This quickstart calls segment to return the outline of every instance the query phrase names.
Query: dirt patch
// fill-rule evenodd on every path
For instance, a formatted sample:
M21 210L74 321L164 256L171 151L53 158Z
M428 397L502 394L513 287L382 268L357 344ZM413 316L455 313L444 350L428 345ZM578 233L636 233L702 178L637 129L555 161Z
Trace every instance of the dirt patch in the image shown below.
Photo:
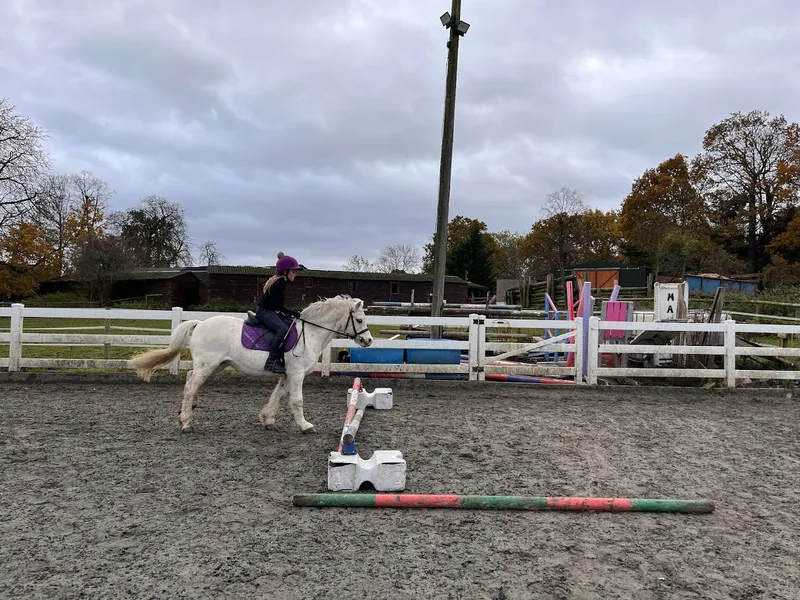
M363 380L368 390L387 385L395 390L395 409L366 414L358 436L362 457L377 449L401 449L408 462L407 492L709 498L717 503L714 515L698 515L293 508L293 493L326 491L326 458L341 433L348 380L310 380L306 388L306 416L318 429L318 435L300 435L284 405L275 430L263 431L256 418L272 384L221 378L201 390L196 434L181 434L177 421L181 388L173 384L36 382L0 384L0 596L8 598L331 598L352 592L369 598L797 598L800 519L800 406L782 394L755 390L737 392L622 388L571 389L470 383Z

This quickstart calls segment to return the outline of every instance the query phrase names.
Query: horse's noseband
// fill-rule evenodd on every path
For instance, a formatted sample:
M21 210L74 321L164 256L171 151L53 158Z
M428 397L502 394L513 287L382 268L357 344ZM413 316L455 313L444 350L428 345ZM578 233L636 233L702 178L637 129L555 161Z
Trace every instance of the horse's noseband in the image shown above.
M348 320L348 324L352 324L353 330L355 332L352 336L346 332L342 332L350 339L355 340L356 338L364 333L369 331L368 326L361 330L357 330L357 329L352 309L350 312ZM345 329L348 327L346 325Z

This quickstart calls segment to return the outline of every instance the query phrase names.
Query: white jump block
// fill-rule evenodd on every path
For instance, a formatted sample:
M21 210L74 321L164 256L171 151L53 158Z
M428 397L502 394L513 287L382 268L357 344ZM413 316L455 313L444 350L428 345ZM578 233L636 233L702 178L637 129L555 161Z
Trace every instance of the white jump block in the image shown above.
M372 484L376 491L383 492L402 491L405 487L406 463L401 452L392 450L376 450L368 460L364 460L357 455L344 455L335 451L330 453L328 464L328 490L333 491L357 491L363 483L368 482Z
M384 410L393 408L393 393L392 388L375 388L373 392L367 392L364 390L359 391L356 406L357 409L364 409L370 406L377 410ZM349 388L346 402L348 402L351 394L353 393L353 388Z

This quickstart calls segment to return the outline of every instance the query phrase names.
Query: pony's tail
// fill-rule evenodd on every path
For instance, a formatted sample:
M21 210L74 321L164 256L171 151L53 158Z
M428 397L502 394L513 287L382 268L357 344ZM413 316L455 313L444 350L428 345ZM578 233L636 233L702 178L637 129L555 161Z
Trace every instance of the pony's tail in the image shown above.
M195 328L201 321L199 320L187 320L179 325L172 333L170 345L164 349L155 349L142 354L135 357L131 362L138 376L144 381L149 382L154 371L159 368L166 367L176 359L188 344L190 336Z

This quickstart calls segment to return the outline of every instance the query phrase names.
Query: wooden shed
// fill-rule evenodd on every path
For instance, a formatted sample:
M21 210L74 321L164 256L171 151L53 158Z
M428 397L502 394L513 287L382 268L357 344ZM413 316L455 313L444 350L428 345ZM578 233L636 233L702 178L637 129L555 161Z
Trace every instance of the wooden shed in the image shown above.
M122 274L112 283L110 297L111 301L132 300L138 300L146 298L151 298L156 301L166 303L173 307L187 308L200 302L200 292L199 279L193 270L174 268L162 269L140 269Z
M570 266L570 269L577 279L579 285L586 281L590 282L593 288L612 288L617 280L621 288L643 288L648 286L648 277L652 269L641 266L634 266L620 262L597 260Z

